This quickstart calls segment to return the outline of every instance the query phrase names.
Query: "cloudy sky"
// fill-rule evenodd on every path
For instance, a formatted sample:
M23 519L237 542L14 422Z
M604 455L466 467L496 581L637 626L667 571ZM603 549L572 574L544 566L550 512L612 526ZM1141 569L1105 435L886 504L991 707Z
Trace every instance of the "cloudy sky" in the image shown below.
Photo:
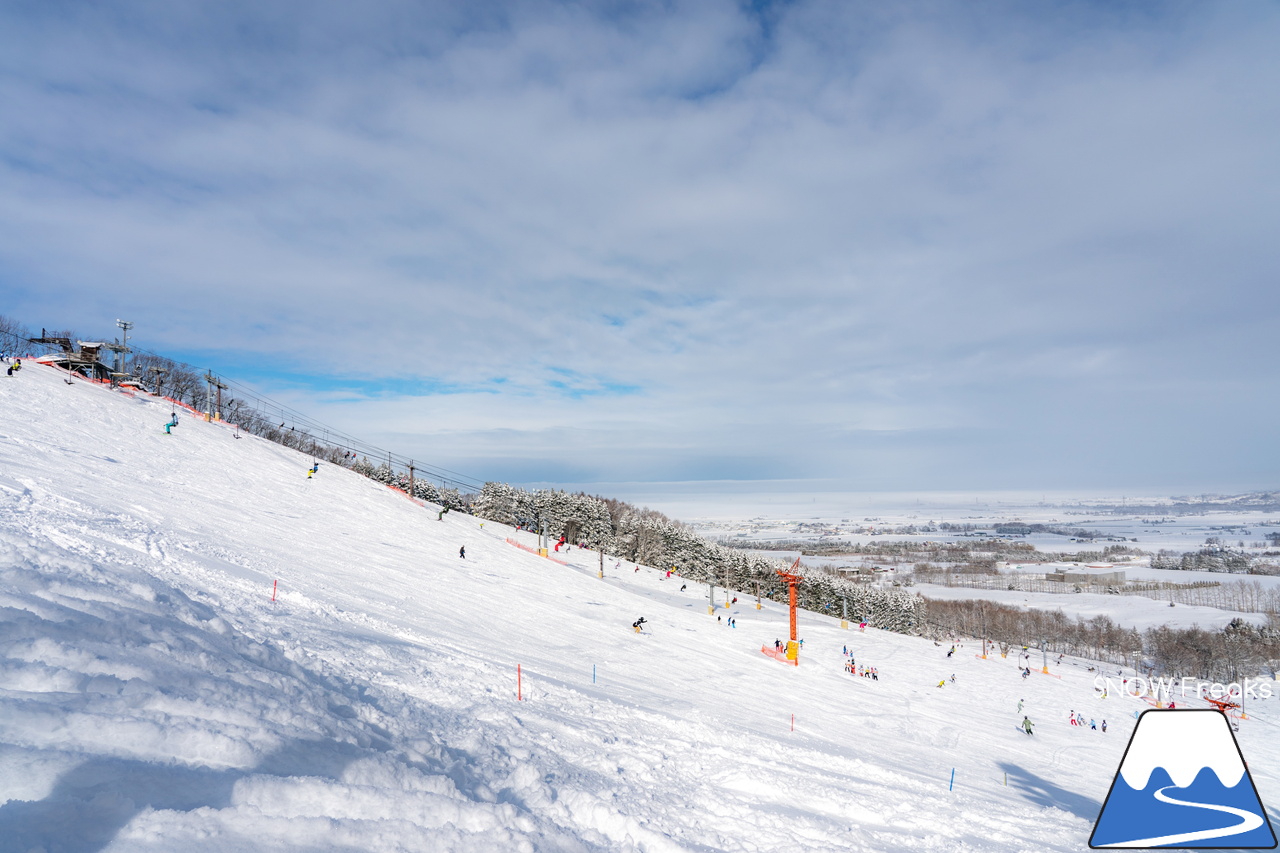
M1277 440L1280 297L1280 7L1273 3L561 2L38 2L0 8L0 311L30 324L105 336L125 317L138 344L230 376L375 443L473 476L521 482L783 481L796 489L1239 489L1280 486Z

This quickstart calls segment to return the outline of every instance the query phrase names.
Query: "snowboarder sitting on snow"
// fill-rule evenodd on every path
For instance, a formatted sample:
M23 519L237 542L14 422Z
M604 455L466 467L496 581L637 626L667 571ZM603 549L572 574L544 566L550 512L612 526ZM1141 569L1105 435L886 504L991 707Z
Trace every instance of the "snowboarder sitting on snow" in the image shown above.
M1022 727L1028 736L1033 734L1032 728L1034 724L1033 724L1026 715L1022 722Z
M956 650L956 648L953 644L945 657L949 658L953 655Z
M644 617L641 617L633 623L633 628L636 633L642 633L642 626L646 621Z

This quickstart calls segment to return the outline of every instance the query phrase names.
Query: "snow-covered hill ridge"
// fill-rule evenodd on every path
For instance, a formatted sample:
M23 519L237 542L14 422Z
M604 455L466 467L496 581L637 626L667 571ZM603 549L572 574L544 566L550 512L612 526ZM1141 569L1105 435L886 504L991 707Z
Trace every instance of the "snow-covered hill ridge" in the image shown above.
M985 660L897 634L842 632L835 620L800 614L805 647L800 668L783 667L758 652L785 632L785 609L739 602L734 630L706 613L706 588L610 561L601 581L595 553L572 551L561 566L506 544L512 529L466 516L436 514L352 472L325 465L308 481L309 457L190 418L166 436L167 404L79 383L67 387L53 370L31 366L0 387L0 851L561 850L565 851L1081 850L1119 760L1138 700L1092 700L1091 674L1062 667L1062 678L1019 679L1013 658ZM1240 736L1265 803L1273 790L1270 708L1259 708L1256 739L1248 728ZM1063 725L1068 707L1111 719L1107 736ZM848 676L842 668L842 645L880 671L880 681ZM1020 697L1038 727L1032 739L1014 729ZM629 625L645 614L652 633L636 636ZM516 666L521 665L523 701L516 701Z

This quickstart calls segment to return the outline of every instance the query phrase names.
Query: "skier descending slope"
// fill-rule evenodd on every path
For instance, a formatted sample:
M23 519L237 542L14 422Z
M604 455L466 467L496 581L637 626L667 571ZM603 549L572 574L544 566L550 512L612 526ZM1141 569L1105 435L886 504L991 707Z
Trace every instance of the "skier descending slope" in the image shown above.
M1024 715L1024 718L1022 722L1022 727L1026 734L1030 736L1034 734L1032 730L1034 724L1030 721L1028 717Z

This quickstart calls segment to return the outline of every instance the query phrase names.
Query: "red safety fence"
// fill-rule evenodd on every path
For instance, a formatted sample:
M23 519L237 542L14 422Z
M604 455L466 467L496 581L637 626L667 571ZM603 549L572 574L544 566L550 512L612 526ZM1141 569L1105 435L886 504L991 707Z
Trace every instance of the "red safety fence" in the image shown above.
M795 666L798 666L798 659L792 660L787 659L785 647L779 648L771 647L763 644L761 648L761 653L783 663Z
M540 555L538 550L509 537L504 540L509 544L522 550L532 553ZM570 564L548 556L546 559L548 559L561 565L568 567Z

